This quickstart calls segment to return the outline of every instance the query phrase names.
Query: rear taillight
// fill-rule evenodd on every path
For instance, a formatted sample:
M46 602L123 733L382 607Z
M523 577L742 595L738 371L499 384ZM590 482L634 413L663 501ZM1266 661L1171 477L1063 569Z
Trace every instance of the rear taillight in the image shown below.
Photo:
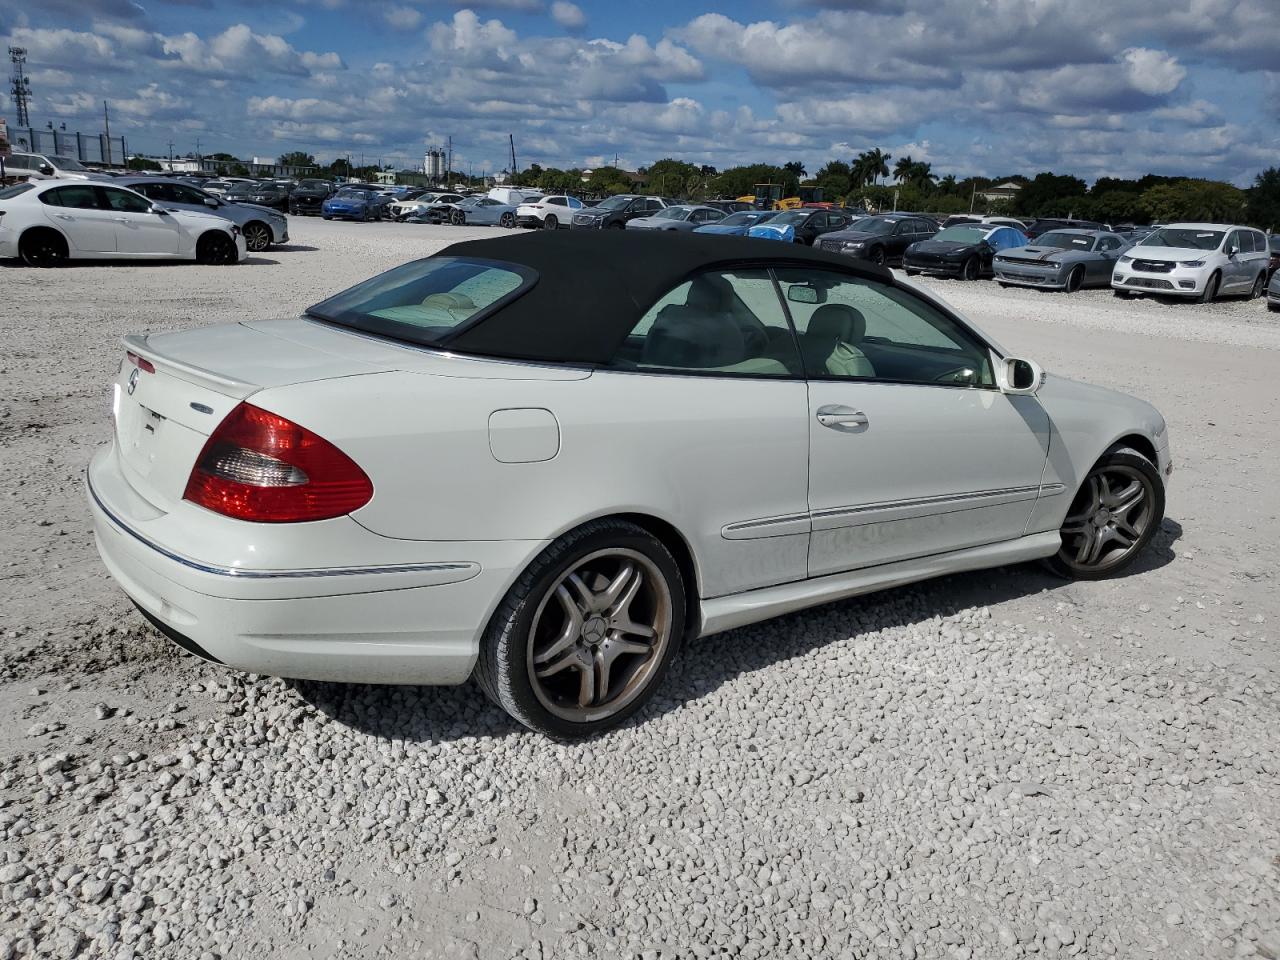
M127 351L127 359L135 366L147 373L155 373L155 368L152 362L131 351Z
M328 441L289 420L243 402L227 416L205 443L187 484L183 498L222 515L248 521L277 523L322 520L345 515L365 505L373 496L373 486L367 475L352 459Z

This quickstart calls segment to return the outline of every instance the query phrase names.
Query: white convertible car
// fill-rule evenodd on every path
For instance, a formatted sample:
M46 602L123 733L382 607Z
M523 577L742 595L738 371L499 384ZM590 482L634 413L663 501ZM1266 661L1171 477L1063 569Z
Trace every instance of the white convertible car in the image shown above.
M147 617L180 646L211 661L258 673L336 681L455 684L474 674L487 694L527 726L561 738L588 735L621 722L652 694L685 638L722 631L800 608L953 572L1042 559L1066 577L1101 578L1129 564L1161 525L1171 462L1164 419L1147 402L1043 373L1034 362L1012 356L938 300L872 265L794 245L719 236L552 231L460 243L357 285L288 320L258 321L127 339L114 399L114 440L91 460L87 486L103 561Z
M246 256L246 243L238 226L214 214L167 208L132 190L95 182L47 180L22 183L0 190L0 258L20 258L30 266L54 267L72 260L150 259L155 260L192 260L209 264L234 264Z

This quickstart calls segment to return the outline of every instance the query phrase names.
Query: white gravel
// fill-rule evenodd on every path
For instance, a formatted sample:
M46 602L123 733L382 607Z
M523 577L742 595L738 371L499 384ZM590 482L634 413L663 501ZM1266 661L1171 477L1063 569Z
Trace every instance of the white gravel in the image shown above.
M770 957L1009 958L1025 956L1280 957L1280 687L1274 547L1280 532L1274 411L1280 408L1280 327L1258 302L1171 306L1117 301L1104 291L1067 297L940 281L935 287L1005 343L1063 373L1127 389L1156 401L1170 421L1178 464L1165 530L1137 572L1113 582L1065 585L1028 567L971 574L826 607L700 641L685 650L656 702L627 727L587 745L556 745L513 725L471 686L447 689L342 687L239 676L201 664L154 637L102 571L92 549L79 481L84 461L108 433L106 385L117 363L119 334L287 313L389 265L435 250L465 231L409 225L345 225L293 218L294 244L234 268L112 266L39 272L3 267L10 343L0 363L0 529L6 530L0 674L0 957Z

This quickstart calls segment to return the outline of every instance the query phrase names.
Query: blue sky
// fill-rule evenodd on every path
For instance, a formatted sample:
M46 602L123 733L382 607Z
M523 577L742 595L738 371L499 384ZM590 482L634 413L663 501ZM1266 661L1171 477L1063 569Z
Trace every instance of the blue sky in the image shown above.
M1151 172L1218 177L1246 185L1261 168L1280 163L1280 0L942 0L748 0L736 3L501 0L467 4L430 0L42 0L0 0L0 42L28 47L34 122L96 132L104 98L112 103L113 126L139 151L194 150L268 156L302 148L324 160L347 153L392 162L420 163L424 149L453 136L456 164L494 172L506 166L507 134L514 134L521 165L594 166L618 156L631 169L668 155L723 167L744 162L801 160L809 170L873 146L932 162L937 173L997 175L1048 169L1093 177ZM13 122L12 104L4 96L0 110Z

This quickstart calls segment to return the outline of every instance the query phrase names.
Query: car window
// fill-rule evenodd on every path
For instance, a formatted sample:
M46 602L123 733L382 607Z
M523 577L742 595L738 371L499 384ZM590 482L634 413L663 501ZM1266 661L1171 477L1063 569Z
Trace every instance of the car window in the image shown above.
M150 210L151 204L146 198L132 192L114 188L105 187L100 189L105 195L109 208L121 212L134 212L143 213Z
M1246 248L1245 247L1244 231L1234 230L1228 235L1226 247L1234 247L1237 251L1244 252Z
M763 269L705 271L684 282L659 299L637 322L610 365L619 369L746 376L799 376L802 369L794 341L768 271Z
M148 183L134 185L130 188L155 201L177 202L176 191L173 185L166 183Z
M977 387L995 386L988 349L959 323L928 302L906 290L878 282L829 271L785 267L775 271L799 338L806 376Z
M562 197L553 197L549 198L546 198L545 202L550 205L563 206L567 206L566 199Z
M174 186L175 202L198 205L203 205L206 198L203 193L193 188L181 185Z
M1099 243L1098 250L1105 251L1117 249L1122 245L1122 241L1118 238L1114 237L1102 237Z
M88 185L62 187L47 191L40 196L41 201L49 205L80 209L100 209L97 193L93 187Z
M0 200L5 200L14 198L35 188L35 184L29 183L19 183L0 190Z
M1249 252L1257 252L1265 250L1265 239L1262 234L1252 231L1246 231L1246 238L1248 242L1248 248Z

